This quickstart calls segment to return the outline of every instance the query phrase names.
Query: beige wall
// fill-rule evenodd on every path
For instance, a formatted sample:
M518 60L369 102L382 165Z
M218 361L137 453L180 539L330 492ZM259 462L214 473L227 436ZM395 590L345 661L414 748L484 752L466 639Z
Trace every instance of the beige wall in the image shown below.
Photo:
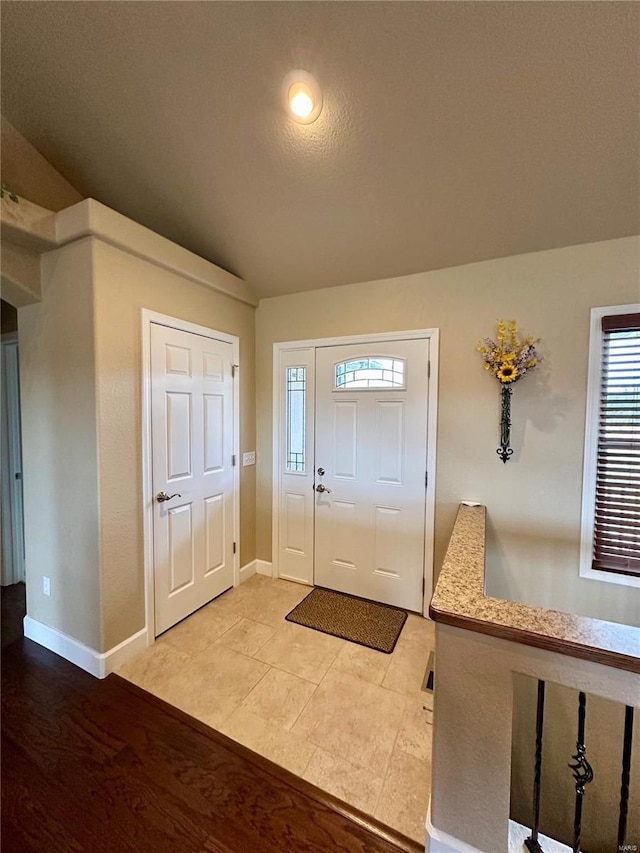
M91 278L92 262L90 241L84 240L43 256L42 302L19 309L26 559L27 609L30 616L96 649L100 648L99 555L99 524L93 305ZM51 596L43 595L43 575L51 579Z
M141 426L141 309L145 308L240 337L240 453L255 448L254 308L211 290L95 239L95 332L98 412L100 505L102 517L100 541L103 620L102 648L108 649L144 626L144 596L141 473L142 469ZM241 519L240 566L255 560L255 470L254 466L241 469Z
M1 119L1 144L0 148L2 176L2 182L14 193L52 211L57 211L81 201L83 197L18 131L3 115Z
M579 613L591 609L591 598L600 600L602 618L637 618L637 596L631 597L625 588L578 579L578 557L589 319L590 307L635 302L640 298L639 273L640 238L622 239L512 257L404 277L261 300L256 316L258 449L257 520L258 558L271 561L272 344L277 341L433 327L441 329L437 458L435 567L439 571L459 500L474 499L487 505L490 530L488 560L503 592L530 602L565 607ZM497 318L515 318L524 331L541 338L544 366L515 386L513 401L513 458L506 465L498 460L499 385L483 368L475 346L482 337L495 334Z
M577 579L577 570L589 307L638 300L639 239L631 238L503 259L407 277L262 300L257 313L256 377L254 373L254 308L90 237L43 257L43 303L20 309L29 614L98 650L107 650L144 626L141 518L140 355L140 309L144 307L240 336L241 342L241 452L255 448L256 399L258 468L241 468L241 564L271 557L271 380L273 341L435 327L441 330L439 415L437 458L435 566L439 570L459 500L472 498L489 506L489 571L502 594L585 613L591 608L587 590L594 590L602 605L599 616L633 622L639 596L625 588ZM483 369L474 345L482 336L493 333L497 316L515 317L526 331L541 336L545 365L514 388L514 458L505 466L497 458L499 386ZM52 578L52 597L41 595L44 574Z
M255 449L254 308L90 236L43 256L43 302L20 309L21 382L23 397L23 427L28 615L98 651L105 652L145 627L142 516L141 377L141 308L145 308L240 337L241 452ZM240 565L255 559L255 467L241 468ZM42 595L42 575L51 578L51 597Z

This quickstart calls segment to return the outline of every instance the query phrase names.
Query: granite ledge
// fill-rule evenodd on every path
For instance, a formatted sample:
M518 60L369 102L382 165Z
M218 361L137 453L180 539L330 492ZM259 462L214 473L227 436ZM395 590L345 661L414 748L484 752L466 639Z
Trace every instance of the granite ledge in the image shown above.
M568 655L593 661L615 668L640 674L640 629L634 627L532 606L485 596L485 507L460 505L442 568L429 609L430 616L435 621Z

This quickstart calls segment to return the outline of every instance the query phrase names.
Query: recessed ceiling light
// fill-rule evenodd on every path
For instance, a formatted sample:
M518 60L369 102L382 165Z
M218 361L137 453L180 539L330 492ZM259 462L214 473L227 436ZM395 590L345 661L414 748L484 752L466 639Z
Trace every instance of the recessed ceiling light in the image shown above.
M291 118L301 124L310 124L318 118L322 109L322 93L316 80L307 72L300 70L296 70L287 75L283 83L283 93L286 109Z
M289 106L292 113L299 118L307 118L313 110L314 106L314 100L312 94L304 83L296 83L289 89Z

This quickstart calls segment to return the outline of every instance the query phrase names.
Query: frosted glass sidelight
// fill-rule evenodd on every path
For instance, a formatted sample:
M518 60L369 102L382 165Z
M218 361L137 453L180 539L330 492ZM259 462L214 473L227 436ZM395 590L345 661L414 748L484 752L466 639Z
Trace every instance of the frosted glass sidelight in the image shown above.
M286 471L305 473L305 433L306 367L288 367L286 375L286 428L287 434L286 457Z
M360 388L378 389L389 388L405 388L405 360L386 357L377 357L373 356L337 363L335 370L335 390L350 390Z

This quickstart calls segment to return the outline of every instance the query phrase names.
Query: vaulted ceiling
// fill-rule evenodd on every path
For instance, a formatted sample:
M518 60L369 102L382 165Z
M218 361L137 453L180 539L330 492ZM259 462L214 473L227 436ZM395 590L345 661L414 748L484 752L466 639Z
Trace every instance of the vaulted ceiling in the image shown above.
M640 179L640 3L614 2L41 2L4 0L2 7L2 113L78 189L249 281L262 296L400 275L515 254L639 233ZM283 108L281 88L288 71L301 68L316 76L325 99L320 117L307 127L293 123Z

